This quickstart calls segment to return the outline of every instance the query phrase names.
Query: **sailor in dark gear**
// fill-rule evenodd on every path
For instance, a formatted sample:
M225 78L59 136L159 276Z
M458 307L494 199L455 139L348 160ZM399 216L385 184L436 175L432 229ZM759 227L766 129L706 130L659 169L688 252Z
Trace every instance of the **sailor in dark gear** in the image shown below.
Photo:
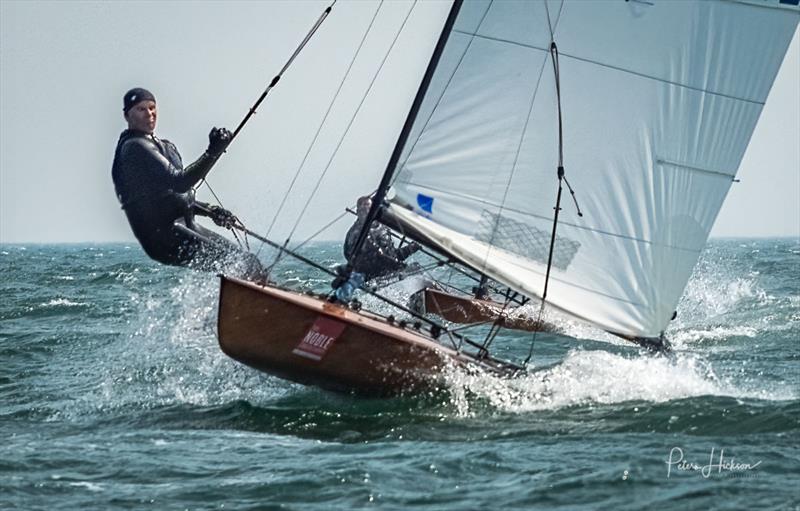
M407 268L406 259L420 248L418 244L411 243L400 248L395 248L389 229L377 222L373 222L359 256L355 258L354 249L371 206L371 198L362 196L357 203L357 219L353 226L348 230L345 240L343 251L354 272L362 273L366 281L401 271Z
M129 127L120 135L115 153L112 174L116 192L134 234L149 257L164 264L186 266L205 271L231 271L252 279L262 278L264 271L255 255L242 250L224 237L195 223L195 215L208 216L219 225L230 226L236 218L227 210L194 200L193 187L206 176L231 141L231 133L223 128L213 128L210 133L208 149L193 163L185 168L175 145L154 135L157 113L155 98L148 90L135 88L127 92L123 99L123 112Z

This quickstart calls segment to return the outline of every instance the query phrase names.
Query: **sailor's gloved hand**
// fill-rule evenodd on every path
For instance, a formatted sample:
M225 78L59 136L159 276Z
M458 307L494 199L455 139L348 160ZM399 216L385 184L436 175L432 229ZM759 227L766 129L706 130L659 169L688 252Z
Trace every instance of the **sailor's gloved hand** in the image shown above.
M412 242L400 248L397 252L397 258L401 261L403 261L422 248L417 242Z
M209 209L209 216L216 225L227 228L230 228L237 224L238 220L234 214L224 208L217 206L211 206Z
M232 133L228 130L224 128L219 128L213 127L209 134L209 145L206 152L213 157L218 157L223 153L224 153L232 138Z

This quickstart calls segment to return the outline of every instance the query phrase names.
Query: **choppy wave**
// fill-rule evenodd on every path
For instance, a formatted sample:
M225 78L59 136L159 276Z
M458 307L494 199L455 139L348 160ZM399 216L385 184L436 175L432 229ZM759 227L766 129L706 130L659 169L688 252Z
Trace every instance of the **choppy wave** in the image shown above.
M106 346L101 358L106 362L98 367L98 386L64 408L56 410L51 421L89 414L121 416L126 420L140 420L137 415L144 410L159 411L160 420L172 421L188 407L203 407L203 421L222 415L226 424L248 424L252 427L291 434L292 427L280 427L273 423L275 403L291 404L277 415L283 419L294 415L294 434L307 435L310 422L321 420L320 416L307 414L309 395L327 395L321 391L314 391L253 371L225 357L216 346L215 332L217 280L201 274L186 274L166 293L155 293L139 290L131 298L138 311L135 330L123 341ZM512 379L454 369L447 374L448 389L445 395L433 398L441 417L479 418L500 413L523 417L533 413L565 413L568 417L576 410L604 408L606 414L630 407L634 419L639 407L663 406L669 417L681 417L680 406L693 399L724 400L723 409L740 400L771 401L797 401L798 395L790 386L721 375L703 354L680 351L671 357L646 355L635 351L616 353L599 350L573 350L565 353L563 360L550 366L532 367L529 374ZM721 341L737 333L732 329L723 329L715 334ZM407 418L428 420L427 412L416 415L405 410ZM229 403L249 403L248 407L230 410ZM698 335L707 340L713 336L688 330L684 335ZM784 422L784 429L795 425ZM109 361L125 361L121 365Z
M716 260L701 262L679 307L679 318L669 332L677 353L674 357L653 357L634 351L620 353L588 349L567 351L559 364L534 369L529 375L509 380L487 375L455 371L449 375L451 399L458 415L469 415L487 403L497 411L516 413L638 401L656 403L707 396L747 399L790 400L798 397L788 388L760 387L721 377L697 346L724 345L734 339L759 339L770 325L790 330L797 317L779 322L742 316L784 302L797 308L797 296L776 299L763 290L755 276L744 278ZM216 346L216 277L192 272L161 272L137 263L111 261L102 269L83 273L92 286L112 285L123 291L130 331L113 343L103 345L98 355L102 362L94 368L98 383L95 390L77 399L83 404L75 411L147 408L180 404L213 406L240 399L255 403L269 402L299 387L250 370L225 357ZM549 313L547 319L556 322L566 336L603 341L622 348L628 344L590 326ZM41 302L36 307L69 310L89 307L90 302L60 297ZM390 297L402 302L410 292L406 282L390 287ZM61 418L71 410L58 410L54 417Z
M625 342L575 321L548 315L563 331L538 338L530 372L512 380L463 370L447 371L448 388L430 395L368 400L293 384L237 364L219 350L216 337L217 277L156 265L138 251L117 247L3 247L0 281L0 433L8 440L0 452L0 507L27 509L72 509L205 508L212 502L245 509L280 501L299 508L348 509L384 504L390 508L632 508L647 502L674 506L676 497L692 496L699 507L715 507L737 495L730 508L744 508L753 496L766 507L781 508L796 501L792 483L797 476L796 439L800 430L797 363L800 332L800 287L794 243L715 243L704 253L668 333L675 347L673 357L647 356ZM665 458L675 445L697 460L715 446L744 460L765 460L755 479L706 479L693 473L666 479ZM290 265L277 273L301 289L329 290L327 277ZM526 356L529 337L503 332L495 343L505 354ZM409 290L395 286L392 297L401 302ZM337 246L323 253L339 254Z
M89 305L85 302L78 302L72 301L68 299L62 298L57 298L49 301L45 303L41 303L39 306L44 308L64 306L62 307L71 307Z

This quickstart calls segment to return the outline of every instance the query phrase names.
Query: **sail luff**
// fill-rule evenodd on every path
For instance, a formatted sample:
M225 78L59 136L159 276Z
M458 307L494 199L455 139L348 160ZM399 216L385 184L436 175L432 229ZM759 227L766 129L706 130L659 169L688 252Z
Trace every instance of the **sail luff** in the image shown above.
M390 184L407 139L409 135L434 73L453 26L460 10L463 0L454 0L451 8L429 62L409 112L374 197L369 211L353 250L356 258L358 258L372 223L377 217Z

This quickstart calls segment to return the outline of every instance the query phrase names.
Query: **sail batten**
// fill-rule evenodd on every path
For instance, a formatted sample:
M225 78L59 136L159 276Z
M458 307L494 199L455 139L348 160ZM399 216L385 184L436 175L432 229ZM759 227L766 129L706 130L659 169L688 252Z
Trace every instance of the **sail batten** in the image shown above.
M553 74L545 72L552 35L559 47L565 165L584 212L581 218L570 204L561 205L547 302L611 332L638 337L657 337L666 328L729 189L800 16L800 10L746 8L731 2L669 2L654 0L645 6L627 2L562 2L554 27L544 2L465 2L455 21L393 177L394 199L390 208L404 224L424 234L433 245L526 296L542 296L555 199L558 144L557 100Z
M717 170L699 167L698 166L685 163L667 160L668 159L658 158L656 162L663 165L668 166L678 167L691 170L698 172L701 172L726 178L731 179L735 178L735 172L729 173L721 170Z

